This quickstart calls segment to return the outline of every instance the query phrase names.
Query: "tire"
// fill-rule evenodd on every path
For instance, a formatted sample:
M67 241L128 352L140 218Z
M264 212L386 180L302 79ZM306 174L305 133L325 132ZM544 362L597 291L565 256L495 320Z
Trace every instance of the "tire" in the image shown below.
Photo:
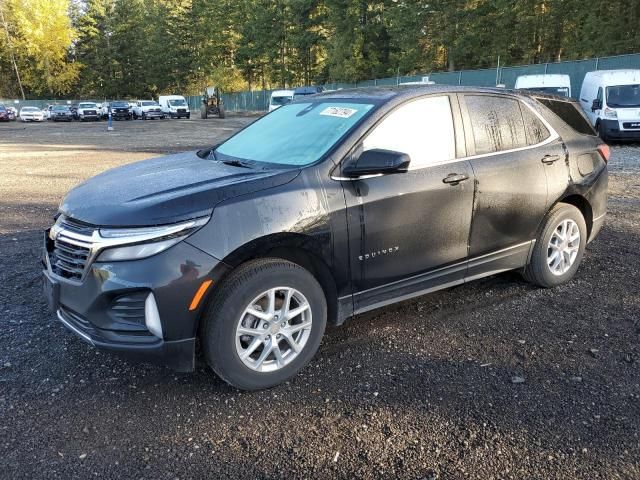
M549 212L542 225L534 246L530 262L525 269L523 276L529 282L544 288L550 288L569 282L574 276L579 267L584 254L587 238L587 230L585 220L581 212L575 206L563 203L558 203ZM567 249L575 250L575 256L571 253L563 253L553 257L556 252L551 246L551 242L554 233L561 234L563 224L568 225L571 230L575 224L580 238L567 244ZM560 257L565 261L554 273L553 268ZM557 234L554 243L558 241ZM572 237L570 232L567 236Z
M219 107L219 117L220 119L224 119L226 116L225 110L223 106L221 104Z
M597 132L600 138L606 143L608 140L607 134L602 122L598 122L597 127Z
M190 113L185 116L187 117L185 118L190 119Z
M268 258L249 262L238 267L218 286L203 315L200 331L200 336L206 362L224 381L242 390L255 390L273 387L291 378L311 360L318 348L325 330L327 313L326 300L322 288L315 278L304 268L292 262L274 258ZM261 298L267 303L263 314L268 317L268 296L260 296L265 292L278 288L298 292L292 293L290 306L294 308L309 305L306 310L291 319L291 324L276 317L261 319L246 312L253 302L254 308ZM310 328L301 329L291 335L298 334L296 342L304 342L297 356L283 334L277 333L284 324L288 328L310 323ZM276 355L269 349L263 363L258 364L260 357L275 338L279 338L276 343L284 365L276 365ZM254 364L254 369L240 358L239 349L247 348L254 340L257 345L247 361ZM246 327L260 334L239 336L237 329L242 321ZM276 294L273 308L276 314L282 314L276 305L279 299L281 309L283 300ZM261 365L266 371L257 371L255 365ZM306 301L296 303L298 297Z
M200 118L203 119L207 119L207 107L203 105L200 109Z

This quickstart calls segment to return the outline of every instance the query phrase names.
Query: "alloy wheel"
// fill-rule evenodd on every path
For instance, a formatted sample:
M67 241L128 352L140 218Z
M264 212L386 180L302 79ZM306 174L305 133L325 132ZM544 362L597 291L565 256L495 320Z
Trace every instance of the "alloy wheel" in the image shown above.
M263 292L251 301L240 317L236 330L236 351L241 361L252 370L260 372L272 372L283 368L296 358L304 348L310 336L312 325L312 316L311 307L305 296L298 290L288 287L276 287Z
M577 223L570 219L565 219L556 227L549 241L547 249L547 264L552 274L558 276L565 274L574 264L580 248L580 231Z

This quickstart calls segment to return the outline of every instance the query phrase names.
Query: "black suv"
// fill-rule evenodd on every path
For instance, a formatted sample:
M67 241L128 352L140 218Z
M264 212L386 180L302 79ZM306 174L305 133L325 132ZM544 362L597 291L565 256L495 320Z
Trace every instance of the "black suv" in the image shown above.
M197 342L211 368L229 383L246 390L274 386L296 374L317 351L327 322L340 324L353 315L416 296L508 270L519 270L530 283L549 288L569 281L576 273L587 244L601 230L606 210L608 147L599 140L576 104L570 99L492 89L433 86L410 86L333 92L307 97L275 110L213 148L138 162L103 173L75 187L62 202L55 225L45 233L44 292L61 323L96 347L163 362L182 372L193 369Z

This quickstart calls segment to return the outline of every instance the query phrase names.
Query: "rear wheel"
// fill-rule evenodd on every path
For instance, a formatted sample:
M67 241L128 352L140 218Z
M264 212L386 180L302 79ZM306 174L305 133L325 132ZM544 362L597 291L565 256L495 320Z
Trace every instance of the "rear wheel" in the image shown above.
M322 287L308 271L294 263L278 259L264 259L250 262L239 267L219 286L204 315L201 336L205 358L210 367L224 380L235 387L246 390L269 388L285 381L293 376L309 362L319 347L326 325L327 307Z
M574 205L559 203L551 209L536 240L529 265L525 269L524 276L527 281L542 287L548 288L566 283L573 278L581 262L586 245L587 235L586 223L582 214Z

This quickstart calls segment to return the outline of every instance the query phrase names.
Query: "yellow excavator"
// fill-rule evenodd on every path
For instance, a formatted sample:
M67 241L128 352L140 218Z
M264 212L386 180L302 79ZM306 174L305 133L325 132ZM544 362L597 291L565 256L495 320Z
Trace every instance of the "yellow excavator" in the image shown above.
M222 119L225 118L225 111L220 89L217 87L207 87L203 93L201 109L200 110L202 119L206 119L209 116L217 116Z

